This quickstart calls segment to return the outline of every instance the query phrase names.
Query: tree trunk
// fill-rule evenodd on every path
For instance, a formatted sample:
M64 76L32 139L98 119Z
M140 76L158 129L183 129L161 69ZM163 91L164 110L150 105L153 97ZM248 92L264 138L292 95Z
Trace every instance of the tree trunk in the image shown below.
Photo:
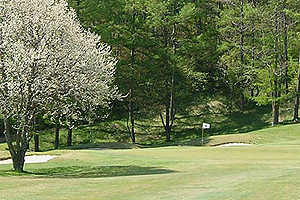
M73 130L70 126L68 129L67 145L68 146L72 146L72 136Z
M241 17L240 34L240 55L241 67L242 69L244 68L243 64L244 65L244 38L245 37L244 34L244 0L240 0L241 5L240 9Z
M15 138L21 136L17 136L11 132L10 118L5 117L4 119L5 131L5 135L10 154L12 158L13 164L13 170L16 171L22 172L24 171L25 155L28 147L28 143L30 143L25 139ZM18 142L18 145L13 145L13 142L17 142L15 141L17 140L21 142Z
M197 36L201 37L200 36L202 32L202 21L200 16L196 22L196 28ZM196 69L201 69L202 66L201 65L200 60L198 55L196 53L195 58L195 63Z
M278 71L280 72L282 71L281 68L278 68L279 65L278 62L280 56L279 55L278 45L279 41L278 37L278 31L279 27L278 23L278 11L276 11L275 25L274 40L275 61L275 73L273 74L274 78L274 83L273 81L274 87L274 91L273 89L272 96L273 100L272 102L273 120L272 125L275 126L278 124L279 120L279 104L278 99L281 95L280 88L281 90L281 83L278 79L277 73Z
M34 152L39 152L39 135L34 135Z
M132 88L130 88L129 93L129 115L131 126L131 130L129 130L131 134L132 143L134 144L136 143L135 128L134 111L133 103L134 103L132 91ZM136 56L135 48L133 47L131 50L131 69L134 71L133 69L135 68ZM132 19L135 23L136 19L136 11L134 8L132 15ZM134 25L133 30L135 32L136 32L136 28ZM135 44L135 42L133 39L133 44ZM132 85L132 84L133 83L129 84Z
M129 99L128 110L127 127L129 133L131 138L132 142L133 143L135 144L136 142L135 129L135 122L134 113L132 97L132 91L130 88L129 93ZM129 124L130 121L130 126Z
M93 143L93 135L92 126L92 122L89 122L89 131L90 141L88 142Z
M278 124L279 120L279 103L275 101L273 101L272 104L273 115L273 119L272 126L276 126Z
M299 74L297 82L297 87L295 100L294 113L293 121L296 122L298 121L299 115L299 94L300 78L300 74Z
M274 83L274 87L275 85L274 91L272 95L272 97L274 100L272 101L272 105L273 119L272 126L276 126L278 124L279 120L279 110L280 104L277 99L281 96L280 91L279 93L278 89L280 86L280 85L275 78Z
M171 140L171 132L173 121L173 117L171 115L175 112L170 112L171 108L172 110L170 103L170 99L169 95L166 95L165 110L165 120L163 115L161 112L160 115L161 121L163 125L165 131L166 137L166 142L170 142Z
M217 1L217 5L218 9L223 10L224 6L223 8L223 5L221 1Z
M165 120L164 118L162 114L163 113L160 113L160 117L165 131L166 137L166 142L170 142L171 140L171 136L172 128L174 121L175 114L173 98L173 94L169 94L169 92L166 96L165 103Z
M134 113L132 109L130 112L130 116L131 128L132 142L133 143L135 144L136 143L135 128L135 124Z
M167 101L166 109L165 113L166 112L165 127L166 138L166 142L170 142L171 140L171 135L170 120L170 105L169 101Z
M13 163L13 170L15 171L22 172L24 171L25 157L26 150L24 150L21 148L15 153L17 154L11 154Z
M285 73L284 77L285 93L288 94L288 69L289 65L288 52L288 26L287 15L286 15L283 10L284 24L284 65L285 63L284 72ZM283 7L284 11L286 7L286 0L284 0L284 9Z
M12 143L15 138L13 138L13 136L11 132L10 122L10 118L5 118L4 121L5 130L4 134L9 148L11 154L13 154L14 148Z
M60 124L58 121L56 125L55 140L55 149L58 149L59 147L59 140L60 128Z
M244 49L244 40L245 36L244 29L244 0L240 0L240 13L241 17L240 32L240 57L241 71L243 74L244 70L244 58L245 54ZM241 89L240 103L240 107L241 111L243 111L245 106L245 101L243 91L244 93L244 86L245 85L241 84L242 88Z
M240 100L240 107L241 111L244 111L245 107L245 97L243 93L241 93Z
M256 52L256 46L255 41L256 33L255 35L256 31L255 22L255 18L252 14L251 19L251 44L252 42L251 47L252 45L251 50L251 54L252 70L256 69L255 68L255 64ZM254 97L254 90L255 86L252 85L252 87L250 93L251 97ZM254 0L252 0L252 4L253 10L256 6L256 1Z
M175 63L173 63L171 70L171 78L170 83L168 80L167 83L167 90L165 102L165 108L166 106L165 112L165 116L166 114L164 129L165 127L166 138L166 142L170 142L171 140L171 136L172 128L174 120L175 113L174 110L174 87L175 71L174 67ZM177 47L176 34L177 32L176 27L176 23L173 24L172 36L172 40L173 54L176 55L177 51ZM177 11L177 4L175 0L173 5L174 9L174 13L175 15ZM199 33L198 31L199 35L201 31L201 20L199 17L198 25Z
M300 85L300 48L299 50L299 54L298 63L299 67L298 72L298 77L297 81L296 94L295 99L294 114L293 121L298 121L299 115L299 101Z
M250 96L253 97L254 97L254 88L251 88L250 92Z
M169 127L166 131L166 142L171 142L171 131Z

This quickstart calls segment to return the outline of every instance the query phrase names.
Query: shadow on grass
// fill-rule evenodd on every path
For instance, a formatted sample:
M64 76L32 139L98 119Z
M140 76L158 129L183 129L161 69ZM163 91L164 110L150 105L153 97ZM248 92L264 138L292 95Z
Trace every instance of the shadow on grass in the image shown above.
M139 147L134 144L129 143L111 142L103 142L99 143L93 143L81 144L69 147L65 147L61 149L65 149L76 150L87 149L121 149L132 149L137 148Z
M230 134L245 133L265 128L270 126L269 118L270 118L270 107L261 107L245 112L238 112L230 113L222 115L212 115L200 117L196 117L188 120L188 121L183 120L178 122L179 126L186 127L194 127L184 131L188 136L190 131L190 134L201 133L202 122L206 122L211 124L211 129L205 131L207 135L225 135ZM175 136L179 137L183 137L184 135L179 129Z
M97 167L81 166L69 166L65 167L44 168L29 170L31 171L21 173L12 171L1 171L0 176L8 177L13 176L33 176L39 178L64 178L68 179L75 178L94 178L107 177L130 176L152 175L157 174L164 174L175 173L176 171L171 170L167 169L152 167L130 166L101 166Z
M161 123L156 121L145 119L136 122L136 133L138 144L134 145L129 143L107 142L99 142L102 141L117 141L114 139L105 140L106 136L111 128L112 124L121 124L122 121L112 121L95 124L91 127L94 132L93 135L93 140L100 143L77 144L82 143L89 142L89 126L80 126L74 133L74 142L75 146L69 147L61 147L61 149L68 149L72 150L83 149L95 149L99 150L104 149L124 149L147 148L164 147L169 146L188 145L195 144L194 140L201 137L202 122L211 123L211 129L205 131L206 141L210 136L221 135L226 135L246 133L266 128L270 126L271 108L270 106L254 106L242 112L227 111L223 113L211 113L208 111L203 110L203 114L197 114L185 116L180 115L176 118L175 123L172 129L171 139L171 143L165 142L166 135L165 137L164 129ZM54 145L52 136L44 137L48 142L48 146L42 150L50 150ZM61 144L66 144L66 132L64 129L62 136ZM126 132L127 130L122 128L122 132ZM199 146L199 142L197 141L195 146Z
M256 107L243 112L219 113L212 114L212 113L196 115L192 116L182 117L176 119L173 129L171 137L172 142L168 143L164 142L165 136L162 132L161 137L162 139L158 140L154 140L148 143L141 143L140 146L147 148L184 145L189 146L201 146L202 144L201 140L202 124L204 122L211 124L211 129L205 130L205 140L204 144L210 144L210 136L223 135L232 135L246 133L253 131L259 130L270 127L270 123L269 121L271 114L271 110L269 106L262 106L260 107ZM242 142L247 142L247 140Z

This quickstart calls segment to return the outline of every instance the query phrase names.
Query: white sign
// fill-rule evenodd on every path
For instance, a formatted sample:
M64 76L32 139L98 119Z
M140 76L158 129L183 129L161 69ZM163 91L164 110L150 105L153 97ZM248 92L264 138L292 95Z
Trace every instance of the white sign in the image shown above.
M204 123L203 124L202 128L205 129L210 129L210 124Z

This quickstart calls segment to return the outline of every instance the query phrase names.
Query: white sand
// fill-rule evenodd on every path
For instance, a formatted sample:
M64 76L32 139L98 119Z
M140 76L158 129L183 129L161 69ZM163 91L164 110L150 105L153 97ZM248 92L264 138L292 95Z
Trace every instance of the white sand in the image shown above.
M89 150L109 150L111 149L105 148L89 148Z
M25 156L25 164L32 163L44 163L52 159L57 157L57 156L41 155L35 155L33 156ZM0 165L3 164L12 164L12 160L11 159L7 159L7 160L0 161Z
M219 145L216 147L240 147L251 146L251 144L241 143L230 143L228 144Z

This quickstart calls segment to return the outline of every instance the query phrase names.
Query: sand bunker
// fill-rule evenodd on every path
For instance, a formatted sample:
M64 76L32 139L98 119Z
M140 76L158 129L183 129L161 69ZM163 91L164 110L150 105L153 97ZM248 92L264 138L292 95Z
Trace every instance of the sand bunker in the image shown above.
M251 146L251 144L241 143L227 143L229 144L218 145L218 147L244 147Z
M25 164L32 163L44 163L52 159L57 157L57 156L41 155L35 155L33 156L25 156ZM0 161L0 165L3 164L12 164L12 160L11 159L7 159L7 160Z

